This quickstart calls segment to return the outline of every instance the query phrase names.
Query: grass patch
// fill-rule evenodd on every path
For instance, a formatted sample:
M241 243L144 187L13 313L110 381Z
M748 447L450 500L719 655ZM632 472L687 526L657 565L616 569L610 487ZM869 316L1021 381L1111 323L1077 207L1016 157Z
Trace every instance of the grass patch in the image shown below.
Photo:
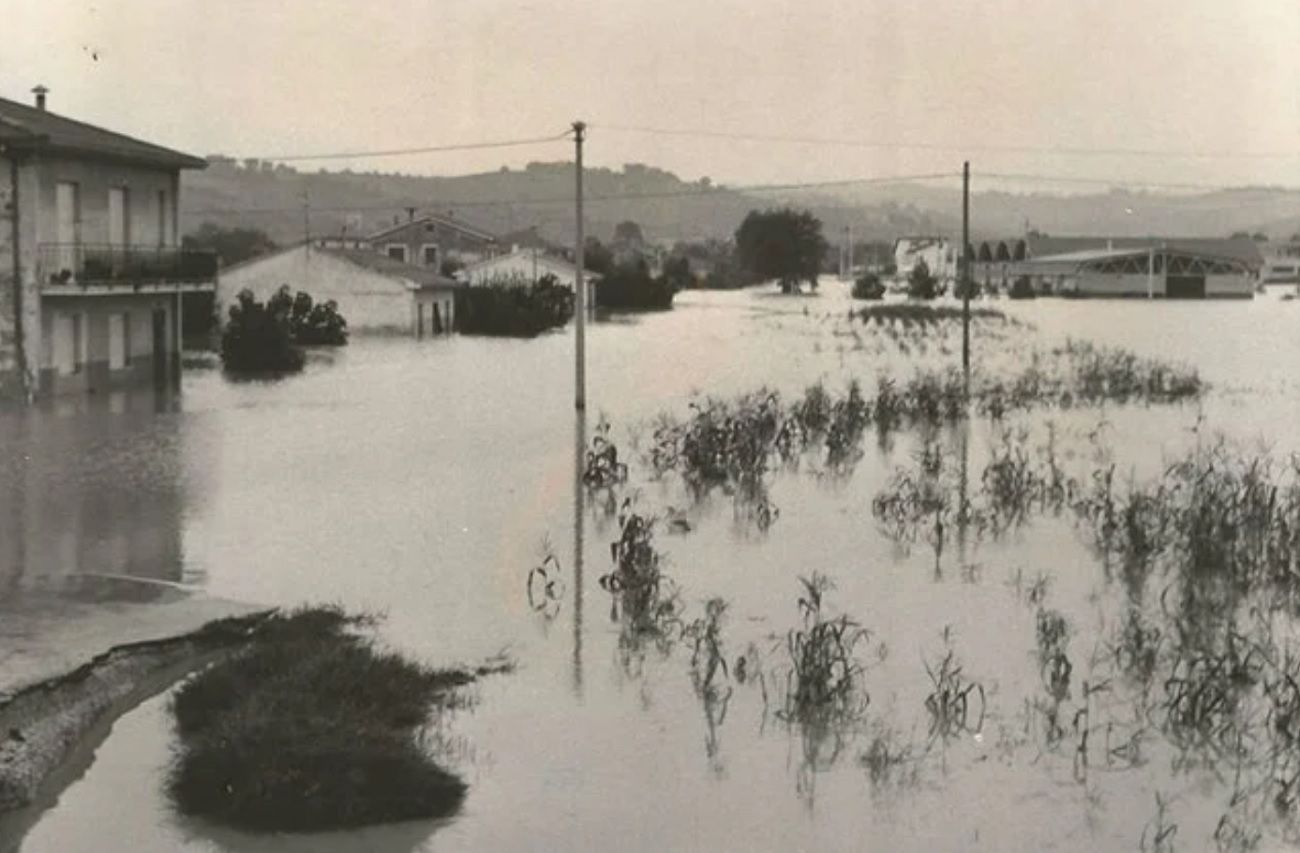
M180 812L248 831L320 831L447 815L458 809L467 789L463 782L432 759L422 739L435 708L448 706L453 690L492 670L441 670L426 667L380 648L359 630L373 625L373 619L326 607L301 610L269 619L244 652L214 666L183 684L171 705L181 742L167 782L168 793Z
M914 325L921 326L934 325L945 322L961 322L963 315L962 307L950 305L933 305L922 302L898 302L872 305L853 311L851 315L864 322L875 322L882 325L886 324L899 323L905 327ZM984 306L970 306L970 315L973 319L996 320L1004 322L1013 322L1000 310Z

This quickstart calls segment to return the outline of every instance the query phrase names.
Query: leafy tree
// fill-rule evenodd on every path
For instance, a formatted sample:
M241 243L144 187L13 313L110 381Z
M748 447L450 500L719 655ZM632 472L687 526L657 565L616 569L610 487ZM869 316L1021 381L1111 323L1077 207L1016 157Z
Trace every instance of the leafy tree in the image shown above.
M644 238L642 230L639 224L633 221L624 221L617 224L615 228L613 240L615 244L644 244Z
M601 275L607 275L614 267L614 258L612 252L595 237L587 237L584 246L584 264L586 269Z
M736 233L737 254L741 265L756 281L776 279L785 293L797 292L800 282L807 281L815 289L821 262L829 246L822 233L822 223L811 212L784 208L764 211L750 211Z
M927 300L933 300L937 295L937 281L930 271L924 259L918 259L908 276L908 298Z
M204 222L195 232L185 235L182 240L182 248L214 251L224 265L232 265L276 249L279 245L260 229L250 228L226 228L211 222Z

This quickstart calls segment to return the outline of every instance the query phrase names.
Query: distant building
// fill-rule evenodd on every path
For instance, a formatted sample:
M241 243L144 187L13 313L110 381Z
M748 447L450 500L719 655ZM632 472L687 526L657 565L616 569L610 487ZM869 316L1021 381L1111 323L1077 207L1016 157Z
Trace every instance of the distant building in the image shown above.
M223 323L239 292L246 289L263 302L284 285L309 293L317 303L334 299L350 330L359 333L385 333L408 334L418 338L433 334L450 333L454 327L454 281L441 275L437 270L408 264L362 249L323 248L312 243L300 243L223 269L217 293L218 313Z
M1149 246L1143 247L1099 249L1041 257L1019 263L1016 273L1051 278L1053 291L1063 295L1105 297L1129 297L1199 299L1210 298L1252 298L1254 291L1254 279L1252 269L1242 260L1190 249Z
M537 249L521 249L493 257L468 266L456 273L457 279L471 286L480 286L496 280L515 280L528 283L535 283L543 276L552 275L562 284L572 288L576 280L577 267L569 261L549 255ZM596 282L600 276L588 269L584 277L588 290L588 305L594 305Z
M57 115L46 108L46 89L37 86L34 107L0 98L0 398L98 392L125 385L179 382L182 294L213 291L218 264L215 254L181 249L176 227L181 170L205 168L205 160Z
M1300 239L1294 239L1286 242L1270 245L1265 254L1264 264L1260 274L1260 288L1276 288L1294 293L1300 286Z
M498 254L502 246L495 236L450 216L425 215L374 233L366 239L374 251L391 259L418 266L440 270L444 262L454 261L465 266Z
M1082 254L1113 252L1145 255L1150 251L1202 259L1221 260L1243 268L1247 280L1252 281L1264 262L1256 242L1248 238L1083 237L1056 237L1032 233L1023 237L985 241L972 247L974 258L972 274L976 281L986 285L1006 287L1018 277L1027 276L1038 293L1053 293L1068 287L1067 274ZM1122 295L1147 296L1146 283L1144 279L1140 288L1131 287ZM1207 285L1207 295L1221 295L1214 286ZM1162 288L1155 295L1165 295Z
M893 255L898 278L908 278L919 261L923 261L933 277L940 281L946 281L954 279L956 275L956 262L955 249L947 238L939 236L908 236L897 239L894 244Z

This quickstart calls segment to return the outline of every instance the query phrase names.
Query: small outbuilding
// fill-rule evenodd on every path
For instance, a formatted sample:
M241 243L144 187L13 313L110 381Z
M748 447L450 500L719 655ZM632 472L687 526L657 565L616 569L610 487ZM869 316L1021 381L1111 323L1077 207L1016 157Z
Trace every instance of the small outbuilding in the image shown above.
M309 293L315 301L335 300L352 333L409 334L417 338L451 332L454 327L454 298L456 282L439 274L437 270L404 263L366 249L327 248L311 243L302 243L223 269L217 287L219 322L224 323L228 309L242 289L251 291L258 300L265 301L283 285Z

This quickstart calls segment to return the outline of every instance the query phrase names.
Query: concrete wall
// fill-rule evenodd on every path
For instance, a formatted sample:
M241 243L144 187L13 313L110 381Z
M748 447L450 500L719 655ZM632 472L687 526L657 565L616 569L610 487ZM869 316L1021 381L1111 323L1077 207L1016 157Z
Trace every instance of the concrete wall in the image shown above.
M0 155L0 399L21 395L21 378L18 372L16 297L15 289L13 228L14 220L14 189L12 185L12 161Z
M1254 291L1253 283L1249 276L1244 274L1212 275L1206 275L1206 290L1207 296L1218 297L1252 298Z
M74 182L79 186L80 208L80 241L84 244L104 244L109 242L109 189L122 187L128 191L128 243L134 246L178 246L176 230L177 191L179 184L179 171L46 155L40 159L39 198L37 242L58 242L57 216L55 202L57 183ZM166 192L166 212L165 227L160 233L159 191Z
M1146 297L1148 293L1148 277L1146 273L1136 274L1119 274L1090 272L1085 270L1079 272L1077 279L1077 290L1080 295L1091 296L1137 296ZM1150 281L1154 296L1162 298L1165 294L1165 283L1163 274L1155 274Z
M1085 296L1109 296L1146 297L1148 293L1148 277L1145 273L1137 274L1114 274L1085 271L1078 273L1078 293ZM1252 281L1247 274L1206 275L1206 297L1223 297L1250 298L1253 294ZM1159 298L1166 296L1166 281L1164 272L1158 272L1152 278L1152 296Z
M413 332L415 316L411 291L400 281L361 267L323 251L305 246L300 246L234 267L220 274L216 296L219 321L223 326L239 291L247 289L263 302L283 285L288 285L295 293L300 290L309 293L316 302L334 299L351 332Z
M454 292L447 290L417 291L412 304L412 323L411 332L417 339L438 334L450 334L454 329Z
M155 382L173 383L177 380L176 294L151 295L93 296L59 296L46 298L42 315L42 348L39 358L39 390L42 395L62 395L80 393L101 393L114 389L151 384ZM112 367L112 363L110 323L113 316L121 318L126 357L121 367ZM156 309L164 313L162 374L155 371L153 316ZM71 338L71 319L78 316L82 340L79 353ZM56 363L59 351L73 354L72 371Z

